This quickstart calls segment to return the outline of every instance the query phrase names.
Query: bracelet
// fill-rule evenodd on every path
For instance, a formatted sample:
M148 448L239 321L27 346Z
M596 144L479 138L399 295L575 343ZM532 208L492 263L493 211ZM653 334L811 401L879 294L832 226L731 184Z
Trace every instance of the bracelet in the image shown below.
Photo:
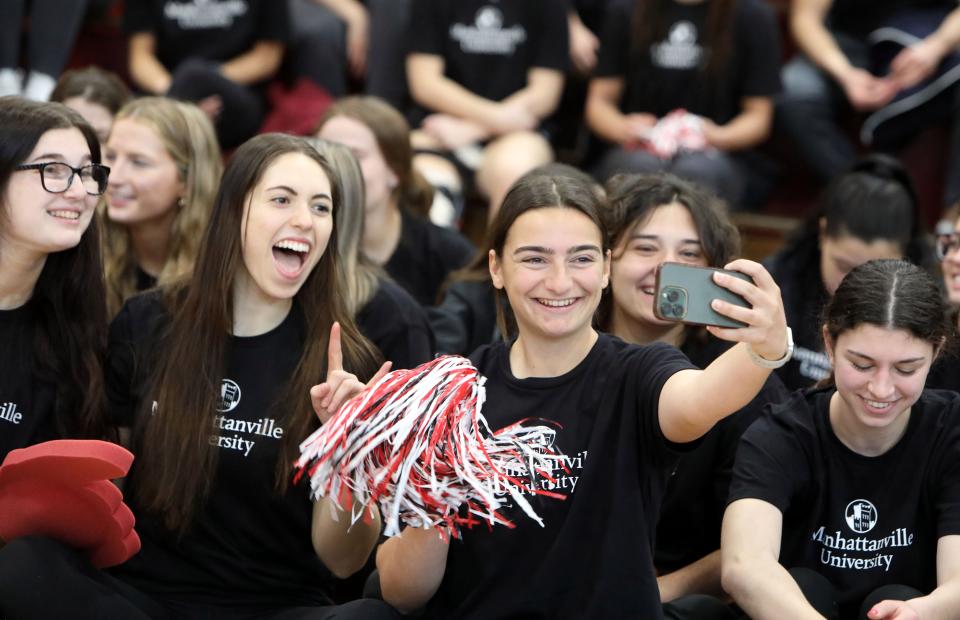
M753 349L752 345L747 345L747 351L753 363L763 368L770 369L774 369L779 368L786 364L793 356L795 346L792 335L792 330L787 326L787 346L786 351L781 358L774 360L769 360L761 356Z

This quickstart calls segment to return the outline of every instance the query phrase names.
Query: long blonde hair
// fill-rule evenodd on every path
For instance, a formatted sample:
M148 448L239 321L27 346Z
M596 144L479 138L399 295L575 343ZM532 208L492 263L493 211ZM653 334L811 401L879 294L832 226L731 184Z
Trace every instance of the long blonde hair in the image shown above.
M176 207L178 211L172 226L167 258L158 276L158 285L167 284L191 272L198 253L203 232L210 213L223 170L222 157L213 126L208 117L195 105L160 97L143 97L127 104L117 113L116 120L133 119L151 128L156 134L175 163L186 192ZM124 300L136 292L136 276L137 266L130 233L127 227L111 221L105 214L104 257L108 308L111 316L119 310Z

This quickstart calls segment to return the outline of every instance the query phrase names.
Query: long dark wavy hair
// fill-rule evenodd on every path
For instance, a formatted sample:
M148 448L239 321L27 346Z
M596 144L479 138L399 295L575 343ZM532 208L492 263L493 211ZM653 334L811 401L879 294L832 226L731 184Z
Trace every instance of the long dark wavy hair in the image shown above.
M295 296L294 305L302 310L306 326L305 344L297 367L275 404L280 425L287 429L276 469L276 492L285 491L298 444L319 424L309 398L309 389L326 375L328 333L334 320L341 324L344 367L362 378L372 376L379 358L374 347L361 336L345 304L345 283L337 251L337 214L341 194L339 182L327 162L305 139L282 134L263 134L238 147L225 171L191 279L163 289L172 320L161 344L158 365L138 419L144 421L137 429L142 475L136 492L144 507L161 515L166 526L181 533L187 530L194 515L209 493L216 469L217 449L208 443L219 387L225 371L225 352L233 323L232 290L236 275L242 267L242 221L253 190L273 161L288 153L301 153L318 163L330 181L334 206L334 223L326 251ZM158 403L155 414L151 414L152 402Z
M708 266L722 268L740 253L741 242L739 231L730 219L725 203L709 191L669 173L625 174L612 177L607 184L607 207L604 211L605 231L614 250L613 260L619 258L618 247L637 224L649 218L657 208L674 203L682 204L689 212L697 229L701 247ZM612 318L613 292L611 285L603 294L597 316L598 326L603 330L609 330Z
M107 321L104 284L100 254L100 233L98 220L94 217L77 246L48 255L30 300L37 318L33 347L34 371L36 378L56 388L54 408L58 433L70 437L104 437L107 432L103 416L105 406L102 363L106 345ZM6 225L7 189L15 167L26 160L44 134L50 130L76 128L84 135L93 163L101 162L100 144L95 133L79 114L59 103L39 103L13 97L0 98L0 194L4 208L0 210L0 240Z

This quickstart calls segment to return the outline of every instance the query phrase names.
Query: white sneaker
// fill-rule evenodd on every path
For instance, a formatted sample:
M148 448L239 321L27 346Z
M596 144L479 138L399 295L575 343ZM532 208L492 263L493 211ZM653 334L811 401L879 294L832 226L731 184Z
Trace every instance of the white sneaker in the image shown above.
M21 95L22 83L21 72L17 69L8 68L0 69L0 96Z
M44 102L48 101L56 85L56 79L49 75L37 72L31 71L26 82L23 92L24 97L32 100Z

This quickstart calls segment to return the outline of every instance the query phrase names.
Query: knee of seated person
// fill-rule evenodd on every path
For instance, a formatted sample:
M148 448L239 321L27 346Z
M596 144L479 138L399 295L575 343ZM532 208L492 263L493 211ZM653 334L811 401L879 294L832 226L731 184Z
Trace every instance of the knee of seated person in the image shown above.
M395 620L402 617L394 608L384 601L375 599L365 598L356 600L337 606L337 611L336 618L344 620Z
M668 619L687 620L736 620L738 616L728 604L712 596L699 594L692 594L681 597L663 605L664 617Z
M477 171L477 182L484 194L488 196L503 192L524 174L535 167L548 163L553 159L552 149L542 136L529 132L522 132L504 136L491 143L484 151L482 163Z
M179 64L174 71L172 75L173 82L180 82L216 74L219 75L219 69L217 64L211 61L200 58L188 58Z
M781 93L777 98L778 105L789 105L793 103L827 100L830 96L831 83L829 79L809 61L803 58L796 58L785 65L781 73L782 87Z
M69 547L51 538L42 536L24 536L5 544L0 550L0 594L6 586L17 584L23 585L25 579L35 580L45 573L45 569L53 566L57 558L73 552Z
M914 587L898 584L889 584L879 587L869 593L863 600L858 618L867 619L867 615L872 607L884 600L906 601L915 598L924 596L924 593Z

